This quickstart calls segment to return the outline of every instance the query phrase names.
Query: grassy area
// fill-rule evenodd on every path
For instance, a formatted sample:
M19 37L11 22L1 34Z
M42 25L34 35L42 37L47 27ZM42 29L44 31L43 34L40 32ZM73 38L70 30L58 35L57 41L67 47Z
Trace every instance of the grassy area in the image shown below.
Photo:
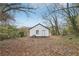
M68 44L79 45L79 37L77 36L71 35L69 36L64 36L64 44Z
M64 56L73 55L79 55L79 37L73 36L51 36L53 37L45 38L28 38L30 37L19 38L15 40L8 40L0 41L0 55L36 55L34 56L39 55L48 55L46 56L51 55L57 55L55 56L60 55L66 55Z

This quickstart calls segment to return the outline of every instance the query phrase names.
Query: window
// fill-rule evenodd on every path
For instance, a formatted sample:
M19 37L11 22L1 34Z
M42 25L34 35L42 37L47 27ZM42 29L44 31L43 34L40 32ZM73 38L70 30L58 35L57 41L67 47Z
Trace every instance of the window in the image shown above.
M39 34L39 30L36 30L36 34Z

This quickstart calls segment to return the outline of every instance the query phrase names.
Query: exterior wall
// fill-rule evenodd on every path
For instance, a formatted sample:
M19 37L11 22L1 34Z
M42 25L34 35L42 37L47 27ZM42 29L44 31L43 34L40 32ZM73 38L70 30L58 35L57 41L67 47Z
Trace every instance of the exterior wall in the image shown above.
M49 35L49 30L46 28L40 25L39 25L31 29L30 30L30 36L34 36L32 35L38 36L49 36L50 34ZM39 30L39 34L36 34L36 30ZM43 32L41 31L45 30L45 34L43 35Z

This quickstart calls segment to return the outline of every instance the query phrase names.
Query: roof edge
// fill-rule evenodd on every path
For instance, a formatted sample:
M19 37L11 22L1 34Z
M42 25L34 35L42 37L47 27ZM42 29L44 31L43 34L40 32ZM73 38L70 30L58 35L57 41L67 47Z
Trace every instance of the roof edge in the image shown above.
M28 29L31 29L39 25L40 25L50 30L49 28L39 23L34 26Z

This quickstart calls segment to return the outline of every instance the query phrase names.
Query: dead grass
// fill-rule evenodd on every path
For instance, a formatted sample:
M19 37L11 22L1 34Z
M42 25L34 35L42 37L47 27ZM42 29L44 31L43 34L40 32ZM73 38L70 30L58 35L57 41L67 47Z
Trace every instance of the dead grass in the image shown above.
M55 56L59 55L57 56L62 55L67 55L65 56L69 55L67 56L72 55L79 55L79 42L75 41L78 39L74 40L76 39L69 40L67 37L57 36L53 36L49 38L29 38L27 37L21 38L14 40L8 40L0 41L0 55L5 56L6 55L15 56L19 55L17 56L52 56L55 55L53 56L57 55Z

